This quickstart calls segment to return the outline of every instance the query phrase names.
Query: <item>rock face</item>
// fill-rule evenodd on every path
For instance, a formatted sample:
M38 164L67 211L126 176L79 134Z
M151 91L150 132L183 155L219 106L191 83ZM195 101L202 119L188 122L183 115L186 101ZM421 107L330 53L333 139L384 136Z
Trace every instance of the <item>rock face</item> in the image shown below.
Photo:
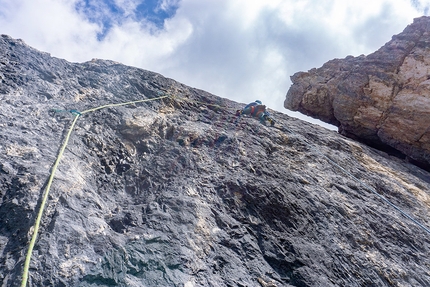
M429 74L430 66L430 17L418 18L401 33L393 37L393 39L371 55L355 57L350 56L344 59L337 59L329 61L320 68L298 73L291 77L293 84L289 90L284 104L286 108L306 114L339 127L339 132L343 134L380 148L388 146L400 152L428 168L430 167L430 78Z
M165 99L97 110L79 117L54 179L30 266L29 286L366 286L430 286L430 234L361 185L368 185L425 226L430 228L430 174L414 165L320 127L274 112L278 128L267 127L250 118L235 119L234 111L242 105L181 84L157 74L110 61L94 60L83 64L70 63L30 48L21 41L3 35L0 39L0 113L0 286L20 286L25 256L35 220L53 163L74 117L72 113L50 111L56 109L81 111L99 106L167 95ZM360 181L353 179L331 161L344 168Z

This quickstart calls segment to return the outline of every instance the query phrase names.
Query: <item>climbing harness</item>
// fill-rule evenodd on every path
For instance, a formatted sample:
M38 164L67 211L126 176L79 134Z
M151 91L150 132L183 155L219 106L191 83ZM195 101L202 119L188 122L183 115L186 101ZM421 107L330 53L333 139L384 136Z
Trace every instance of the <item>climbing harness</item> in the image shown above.
M123 103L113 104L109 104L94 108L90 109L80 112L74 109L70 110L59 110L55 109L52 111L59 112L70 112L75 116L70 127L63 144L60 150L56 160L52 168L51 172L44 194L35 223L33 229L33 233L28 249L24 265L22 278L21 287L25 287L27 283L28 279L29 267L31 259L32 252L34 248L40 226L40 224L53 179L62 156L67 145L71 134L78 119L81 115L99 110L104 108L121 106L150 101L158 100L169 97L168 95L158 97L140 100Z

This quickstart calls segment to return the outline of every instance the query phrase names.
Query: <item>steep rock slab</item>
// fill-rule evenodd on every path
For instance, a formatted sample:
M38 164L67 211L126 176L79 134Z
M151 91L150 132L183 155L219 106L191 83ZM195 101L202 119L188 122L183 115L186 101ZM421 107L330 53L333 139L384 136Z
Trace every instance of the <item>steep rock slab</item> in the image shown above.
M318 69L297 73L291 77L293 84L287 94L284 106L289 109L303 113L339 127L339 133L362 141L378 148L389 146L428 167L430 166L430 36L430 17L422 17L414 20L412 24L373 54L356 57L349 56L344 59L331 60Z
M30 266L29 286L181 286L185 287L210 286L430 286L430 236L348 176L321 155L326 155L425 225L430 227L430 174L417 167L328 130L274 112L280 128L267 127L252 119L244 118L237 122L233 112L242 105L181 84L157 74L109 61L96 60L80 64L73 64L30 48L22 42L5 36L0 38L0 55L4 55L0 68L3 74L0 97L0 286L19 286L25 253L50 170L73 117L71 113L52 113L51 108L84 110L102 105L157 97L165 91L175 98L104 109L82 115L78 120L54 180Z

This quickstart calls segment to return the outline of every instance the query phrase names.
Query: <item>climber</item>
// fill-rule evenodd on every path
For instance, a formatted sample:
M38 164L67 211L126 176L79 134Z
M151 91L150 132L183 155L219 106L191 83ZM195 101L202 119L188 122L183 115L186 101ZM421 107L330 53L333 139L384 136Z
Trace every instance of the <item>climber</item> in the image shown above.
M262 104L261 100L257 100L247 105L241 110L237 110L236 112L236 116L240 117L242 115L249 115L256 118L260 120L261 123L265 124L266 121L269 121L272 127L275 123L275 122L268 111L266 111L266 106Z

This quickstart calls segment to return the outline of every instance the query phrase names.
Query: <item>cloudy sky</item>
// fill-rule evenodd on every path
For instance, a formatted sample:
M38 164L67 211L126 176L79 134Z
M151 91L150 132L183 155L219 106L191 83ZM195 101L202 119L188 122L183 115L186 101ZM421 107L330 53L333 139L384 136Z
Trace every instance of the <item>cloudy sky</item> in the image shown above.
M203 89L216 95L244 103L259 99L272 109L284 112L283 102L291 82L289 77L296 72L318 67L330 59L371 53L390 40L392 35L400 33L416 17L428 14L429 0L224 0L0 0L0 33L23 39L29 45L58 57L74 62L88 61L93 58L108 59L160 73L190 86Z

